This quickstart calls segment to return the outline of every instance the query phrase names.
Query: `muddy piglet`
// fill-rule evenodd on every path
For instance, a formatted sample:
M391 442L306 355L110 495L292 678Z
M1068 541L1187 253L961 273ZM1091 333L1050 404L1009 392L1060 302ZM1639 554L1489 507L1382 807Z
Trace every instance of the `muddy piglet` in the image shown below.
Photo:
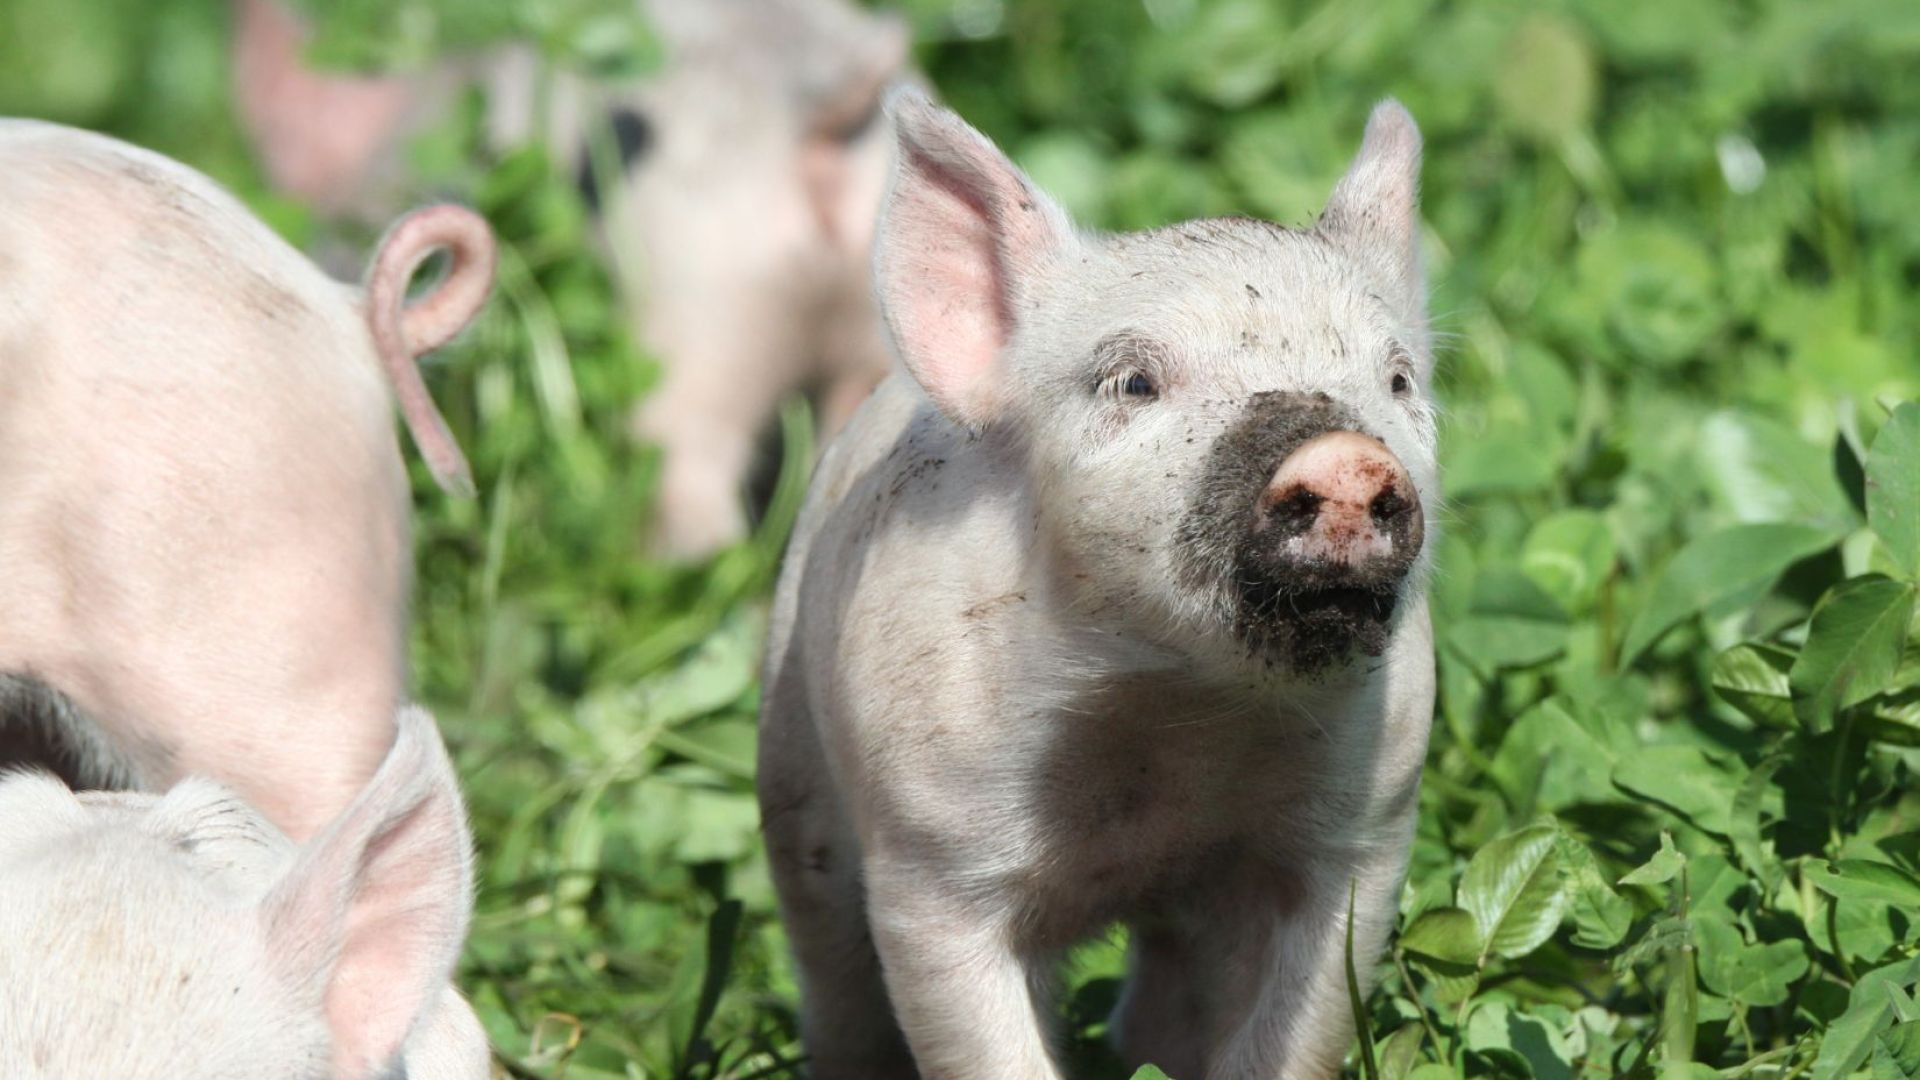
M39 743L85 785L160 791L190 774L223 782L298 841L311 836L357 793L385 754L404 693L405 626L411 564L408 484L392 421L396 398L421 450L445 487L471 490L465 462L423 385L415 358L449 339L485 302L494 254L486 223L460 207L431 207L403 218L382 243L363 290L331 281L207 178L163 157L96 135L33 121L0 120L0 568L0 759ZM407 279L436 250L451 253L444 279L408 306Z
M368 785L338 818L306 845L294 845L260 813L217 783L192 777L165 794L74 793L45 773L0 774L0 1072L7 1076L315 1080L482 1080L490 1069L485 1038L467 1005L445 985L465 936L471 901L469 839L456 781L431 718L416 708L400 713L394 745Z
M823 459L777 589L766 677L759 776L764 828L804 990L803 1031L817 1077L1058 1077L1047 1022L1053 967L1071 945L1120 922L1130 929L1130 970L1112 1027L1122 1056L1187 1079L1332 1077L1353 1035L1342 958L1351 895L1358 970L1368 972L1393 922L1408 852L1435 688L1424 578L1437 479L1424 285L1415 242L1419 132L1393 102L1375 109L1358 155L1313 227L1295 230L1248 219L1205 220L1116 237L1080 231L985 138L916 94L894 98L898 156L876 243L876 291L903 369L885 382Z

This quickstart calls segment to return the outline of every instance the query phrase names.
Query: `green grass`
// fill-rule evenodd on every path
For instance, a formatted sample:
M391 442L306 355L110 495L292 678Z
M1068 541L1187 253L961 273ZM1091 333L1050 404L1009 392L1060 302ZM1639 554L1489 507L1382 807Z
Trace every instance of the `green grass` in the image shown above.
M1372 1049L1352 1062L1371 1076L1920 1076L1919 645L1914 637L1920 414L1892 408L1920 391L1920 7L1907 0L1561 0L1545 3L1009 0L916 0L923 63L944 94L1090 223L1129 228L1222 211L1307 221L1352 151L1369 105L1391 92L1413 109L1428 137L1425 207L1444 400L1446 497L1434 591L1442 688L1399 940L1363 1013ZM482 498L453 503L419 478L415 670L462 767L483 859L482 892L463 979L515 1076L775 1076L794 1056L793 989L751 801L755 675L766 593L803 478L790 470L755 539L702 566L664 566L643 555L657 455L625 438L627 413L654 378L622 320L573 195L534 154L489 163L472 149L472 116L453 119L418 151L423 171L486 209L507 242L499 299L433 374L435 392L473 459ZM224 110L219 6L13 0L0 9L0 108L112 129L189 160L235 186L296 240L316 229L303 209L264 198ZM336 55L417 55L511 29L495 4L346 6L327 29ZM596 3L552 0L515 7L553 53L613 63L632 45ZM1119 1075L1095 1041L1120 956L1111 940L1074 957L1064 1011L1085 1075ZM805 460L811 434L802 408L785 415L790 461ZM439 13L402 38L379 28L392 11Z

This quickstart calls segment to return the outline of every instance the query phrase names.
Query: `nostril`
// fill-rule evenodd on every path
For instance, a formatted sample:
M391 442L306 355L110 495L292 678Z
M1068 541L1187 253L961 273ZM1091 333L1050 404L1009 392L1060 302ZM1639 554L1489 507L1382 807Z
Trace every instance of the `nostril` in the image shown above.
M1324 501L1323 497L1304 487L1295 487L1275 497L1270 496L1265 502L1264 511L1270 523L1279 527L1283 535L1296 535L1310 528L1318 515Z
M1390 487L1376 496L1369 505L1370 516L1377 525L1387 525L1407 513L1410 503L1396 490Z

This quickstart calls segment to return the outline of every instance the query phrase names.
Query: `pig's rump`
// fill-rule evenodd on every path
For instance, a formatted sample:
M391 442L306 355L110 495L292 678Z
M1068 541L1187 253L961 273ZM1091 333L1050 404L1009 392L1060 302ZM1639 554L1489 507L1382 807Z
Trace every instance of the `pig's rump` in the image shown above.
M164 158L102 138L34 122L0 120L0 677L53 690L98 727L107 753L83 753L81 773L112 773L152 791L194 772L224 779L299 839L350 799L386 750L400 687L400 611L406 579L405 488L385 385L352 291L326 278L204 177ZM341 718L369 717L362 730L342 730Z

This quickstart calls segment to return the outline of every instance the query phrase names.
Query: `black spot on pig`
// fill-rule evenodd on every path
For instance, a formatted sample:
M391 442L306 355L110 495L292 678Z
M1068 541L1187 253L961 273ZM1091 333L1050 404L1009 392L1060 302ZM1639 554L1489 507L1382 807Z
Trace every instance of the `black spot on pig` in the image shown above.
M1287 552L1286 541L1300 531L1286 527L1285 506L1262 511L1260 497L1283 461L1309 440L1334 431L1362 431L1357 415L1325 394L1269 392L1253 395L1237 422L1217 440L1177 535L1180 550L1177 573L1182 586L1210 595L1233 633L1256 655L1301 674L1314 674L1349 658L1356 651L1375 657L1384 653L1400 588L1417 554L1418 544L1397 536L1390 555L1357 566L1304 559ZM1276 527L1256 528L1262 513L1277 513Z
M617 172L624 172L649 152L655 137L652 125L645 115L628 108L615 108L609 112L604 130L608 133L615 159L607 164L617 165ZM590 210L599 211L602 207L602 194L599 187L599 177L592 154L594 149L590 146L582 150L577 170L577 183L583 199Z

